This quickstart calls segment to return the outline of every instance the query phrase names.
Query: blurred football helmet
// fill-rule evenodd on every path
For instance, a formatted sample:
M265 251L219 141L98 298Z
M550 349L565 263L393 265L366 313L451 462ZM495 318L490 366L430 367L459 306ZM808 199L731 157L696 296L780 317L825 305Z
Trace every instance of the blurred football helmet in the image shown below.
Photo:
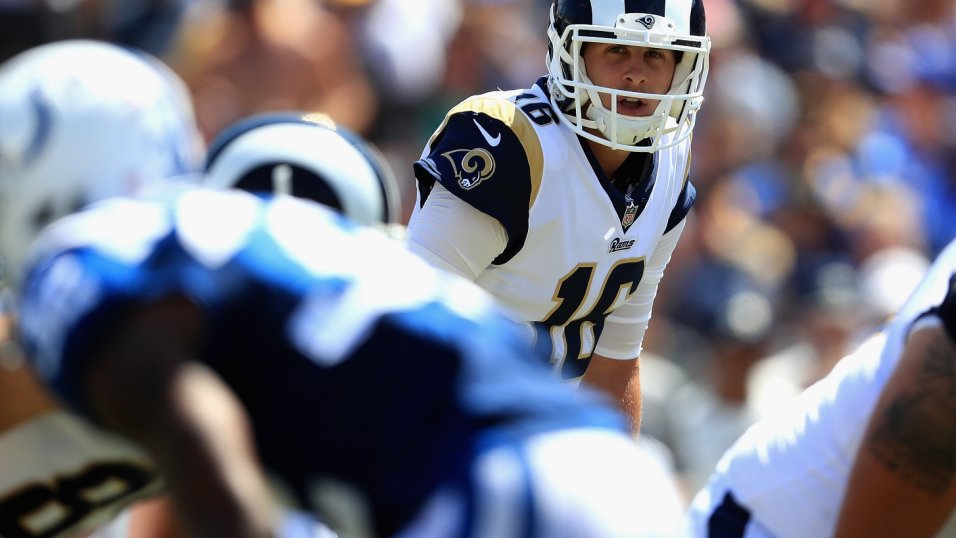
M199 171L204 148L185 84L156 58L101 42L75 40L42 45L19 54L0 66L0 259L5 264L8 280L14 284L31 241L44 225L90 203L112 196L138 195L176 177Z
M547 61L549 70L548 82L552 105L558 109L563 122L581 136L616 149L638 152L652 152L681 143L690 136L703 100L703 92L709 65L710 38L705 35L705 16L703 0L554 0L551 12ZM581 53L585 43L615 43L623 45L675 50L679 61L668 94L659 94L625 91L595 85L588 77ZM622 97L660 101L651 116L634 117L617 113L617 101ZM612 106L610 110L603 106L600 97L602 93L610 94ZM592 134L584 129L596 129L602 136Z
M212 141L206 160L204 182L207 186L291 195L313 200L336 209L362 225L391 224L396 222L400 208L397 184L390 166L376 148L348 130L337 126L325 116L293 112L257 114L239 121L226 129Z

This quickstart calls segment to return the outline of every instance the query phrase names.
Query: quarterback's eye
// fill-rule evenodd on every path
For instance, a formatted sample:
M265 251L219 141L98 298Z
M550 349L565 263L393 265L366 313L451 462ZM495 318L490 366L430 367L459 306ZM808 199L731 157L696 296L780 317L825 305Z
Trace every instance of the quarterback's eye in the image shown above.
M674 52L664 49L650 48L645 51L645 56L650 59L655 60L665 60L669 58Z

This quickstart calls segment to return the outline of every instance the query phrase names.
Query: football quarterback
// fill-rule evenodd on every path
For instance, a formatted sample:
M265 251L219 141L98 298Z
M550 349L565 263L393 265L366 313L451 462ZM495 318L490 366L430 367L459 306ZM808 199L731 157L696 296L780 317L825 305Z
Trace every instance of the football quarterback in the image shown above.
M406 239L411 249L436 265L470 278L498 298L548 357L559 376L606 390L630 415L636 432L640 421L640 383L638 359L659 282L681 234L697 192L688 179L691 134L702 103L710 49L702 0L557 0L552 4L546 74L528 89L492 92L471 97L454 107L437 128L414 167L419 191Z

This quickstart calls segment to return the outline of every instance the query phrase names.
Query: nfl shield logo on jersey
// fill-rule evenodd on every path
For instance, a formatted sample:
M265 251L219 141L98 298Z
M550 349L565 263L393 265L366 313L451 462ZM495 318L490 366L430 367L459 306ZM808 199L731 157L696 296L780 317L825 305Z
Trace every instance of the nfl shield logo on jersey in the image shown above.
M622 226L625 232L634 223L637 213L637 206L634 201L630 196L625 196L626 206L622 218Z

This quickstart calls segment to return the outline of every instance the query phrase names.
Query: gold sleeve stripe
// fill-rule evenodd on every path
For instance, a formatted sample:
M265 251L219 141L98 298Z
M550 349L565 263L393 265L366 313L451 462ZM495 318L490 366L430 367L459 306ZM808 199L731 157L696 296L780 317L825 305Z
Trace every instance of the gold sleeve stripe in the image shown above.
M531 190L529 202L529 209L535 201L539 191L543 175L543 153L540 142L534 127L524 113L512 102L499 98L478 97L461 102L449 112L436 134L442 131L452 115L462 112L472 112L481 113L499 120L509 127L519 140L523 147L528 162L530 173ZM434 134L429 144L433 142Z

